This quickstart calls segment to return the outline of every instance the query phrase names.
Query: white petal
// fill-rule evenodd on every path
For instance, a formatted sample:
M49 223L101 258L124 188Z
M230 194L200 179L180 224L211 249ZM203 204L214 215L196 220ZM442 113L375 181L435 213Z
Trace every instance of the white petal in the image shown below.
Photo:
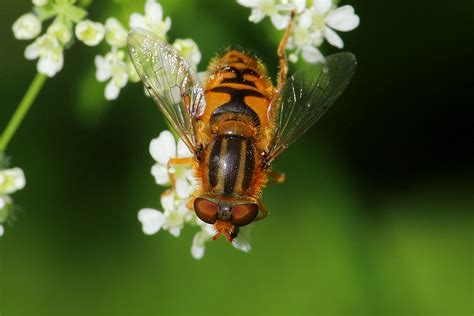
M251 14L249 17L249 21L254 23L258 23L264 19L265 15L263 11L259 9L255 8L253 10L252 8Z
M276 29L281 30L287 27L290 21L290 16L286 15L274 14L271 16L271 20Z
M98 55L95 57L96 75L96 79L100 82L102 82L108 80L111 76L111 69L110 65L103 56Z
M293 53L288 56L288 60L293 63L296 63L298 61L298 57L297 54Z
M37 64L37 68L38 72L47 75L48 77L52 77L62 68L63 64L62 55L60 59L56 59L50 56L46 56L40 58Z
M306 0L295 0L293 1L296 7L297 13L300 13L305 9L306 5Z
M31 60L33 60L39 57L40 51L40 49L36 43L37 42L33 42L33 43L29 45L26 47L24 55L26 59Z
M0 224L0 236L1 238L4 234L4 229L3 225Z
M176 143L175 139L173 135L170 131L164 130L166 131L161 132L159 136L151 141L149 148L150 153L153 158L162 165L166 165L171 157L174 157L176 154Z
M175 209L174 200L174 191L170 190L167 190L161 194L160 201L162 206L165 211L172 211Z
M330 44L338 48L342 49L344 45L343 41L339 35L329 27L325 27L323 32L325 37Z
M12 29L14 33L15 38L21 40L27 40L32 39L39 35L41 31L41 22L37 16L33 14L29 13L22 16L13 24Z
M168 229L169 233L175 237L179 237L180 235L181 228L179 227L172 227Z
M20 168L12 168L10 169L2 170L4 174L7 178L9 178L10 187L9 188L5 193L9 194L22 189L25 187L26 182L23 170Z
M107 42L110 46L119 48L124 47L127 45L127 32L120 22L120 21L115 18L112 17L107 19L105 24L106 32L106 40Z
M313 46L309 45L304 45L302 51L302 56L306 61L310 63L314 63L320 59L324 57L323 56L319 50Z
M196 67L199 63L201 59L201 53L197 45L193 40L188 38L189 39L176 39L173 45L186 60L194 67Z
M58 39L61 43L66 44L72 39L72 26L71 26L67 24L61 19L58 18L54 20L54 22L48 27L47 32L47 34L51 35Z
M47 4L48 0L32 0L33 4L33 5L38 6L43 6Z
M110 80L108 84L106 86L104 95L105 95L106 100L116 100L120 92L120 88L115 84L113 80Z
M85 44L89 46L95 46L99 44L103 39L105 35L105 28L102 24L97 22L93 22L89 20L85 20L80 22L76 25L75 32L76 37L80 40Z
M163 17L163 11L162 7L159 3L154 0L149 0L146 2L145 9L145 13L149 20L153 25L161 22Z
M193 155L187 146L182 139L179 139L177 145L177 156L180 157L192 157Z
M145 234L150 235L154 234L159 231L162 227L165 221L165 217L163 213L154 209L148 208L144 208L146 209L141 209L138 213L138 218L142 225L142 229Z
M354 8L350 5L346 5L337 9L329 14L326 19L326 24L330 27L336 30L341 31L349 31L353 30L358 26L360 22L360 18L354 12Z
M155 178L155 182L159 185L164 185L168 184L170 180L169 176L168 169L167 167L158 163L151 168L151 173L154 177Z
M176 192L179 198L184 199L188 198L190 195L191 187L188 182L184 179L177 179L175 185Z
M197 232L193 238L193 239L191 251L193 257L198 260L202 258L204 254L205 250L205 245L216 233L215 229L214 229L213 225L211 225L206 223L202 224L204 222L200 222L199 225L203 228L198 233Z
M249 252L251 249L250 241L251 233L252 228L253 229L254 225L252 224L241 228L239 233L237 237L232 241L232 244L235 248L244 252Z
M257 7L259 5L259 1L257 0L237 0L237 3L245 7L254 8L252 7Z
M194 259L199 260L203 258L205 251L205 246L203 245L195 245L194 242L191 248L191 253Z
M251 250L251 246L246 239L241 237L241 234L239 234L234 240L233 238L232 245L233 247L239 250L247 253L248 252Z
M120 89L124 87L127 84L128 80L128 68L125 62L120 61L113 65L112 66L113 83Z
M305 10L300 16L298 24L298 26L304 29L308 29L311 27L312 23L312 16L313 14L311 10Z
M314 0L313 5L313 9L314 7L315 11L323 15L328 12L331 7L332 3L332 0Z
M164 33L166 33L170 30L171 26L171 19L170 17L166 17L164 20L164 25L162 29L163 34Z
M146 28L146 24L144 16L141 15L137 13L132 13L129 21L130 28Z

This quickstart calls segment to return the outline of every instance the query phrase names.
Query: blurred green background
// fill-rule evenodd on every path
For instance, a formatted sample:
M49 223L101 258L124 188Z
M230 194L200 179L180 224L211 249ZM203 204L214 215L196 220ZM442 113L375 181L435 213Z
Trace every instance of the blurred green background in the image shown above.
M13 196L20 208L0 241L0 315L440 315L473 315L473 273L474 148L472 96L473 34L473 1L408 1L343 1L354 6L362 24L353 32L342 34L347 50L354 52L359 60L358 71L349 88L326 116L273 165L288 174L286 183L265 190L264 201L273 214L254 229L251 252L247 254L234 250L224 239L209 244L203 261L193 260L189 251L194 230L188 227L178 239L163 231L151 237L143 235L136 214L141 207L159 207L159 189L149 172L153 162L148 152L149 141L165 128L164 121L139 84L128 85L115 103L103 100L104 85L95 82L93 57L107 48L87 48L79 43L66 52L64 70L47 83L7 150L13 165L24 169L28 186ZM165 13L173 22L169 38L192 37L204 53L200 71L219 49L235 43L258 51L274 75L277 61L275 51L280 36L268 22L255 25L247 21L250 12L233 1L201 0L189 1L161 0ZM14 40L11 29L13 22L32 7L29 0L3 0L0 15L0 78L1 88L0 127L5 126L35 74L35 63L22 58L26 43ZM94 1L89 8L91 19L102 21L113 14L127 23L130 12L143 12L144 1L100 1ZM324 45L325 54L337 51Z

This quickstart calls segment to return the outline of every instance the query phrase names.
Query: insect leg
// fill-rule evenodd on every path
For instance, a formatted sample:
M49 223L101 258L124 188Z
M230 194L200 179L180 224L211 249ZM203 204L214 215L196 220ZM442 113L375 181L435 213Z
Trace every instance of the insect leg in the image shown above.
M292 11L291 15L291 19L289 24L280 42L277 52L279 59L279 70L277 82L277 90L279 93L282 89L285 83L288 71L288 61L285 52L290 34L292 29L296 14L296 11Z
M267 217L269 213L267 209L264 207L263 202L259 199L258 198L257 202L259 209L259 214L255 219L253 222L255 222L263 219Z

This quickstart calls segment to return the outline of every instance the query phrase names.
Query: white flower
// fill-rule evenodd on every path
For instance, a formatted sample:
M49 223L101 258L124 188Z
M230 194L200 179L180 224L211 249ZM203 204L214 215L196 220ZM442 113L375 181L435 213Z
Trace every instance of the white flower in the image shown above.
M128 80L128 69L127 65L124 60L125 54L122 50L109 52L105 57L99 55L95 57L95 64L97 69L96 73L96 77L99 82L103 82L110 79L109 83L106 85L105 94L105 98L108 100L113 100L117 98L119 94L121 89L127 84Z
M72 33L71 28L73 27L68 26L62 19L56 18L54 22L48 27L47 33L52 35L56 37L63 45L69 43L72 38Z
M32 39L36 37L40 34L41 30L41 22L39 18L33 14L29 13L22 16L14 23L12 27L14 34L15 38L21 40L27 40Z
M163 21L163 10L161 5L157 1L153 0L147 0L145 7L145 16L138 13L132 13L129 23L131 28L143 28L148 30L154 33L162 39L166 39L166 34L171 26L171 19L167 16Z
M198 260L202 258L204 256L205 250L205 244L212 239L212 237L216 235L217 231L214 229L213 225L204 223L201 230L197 233L195 235L192 242L191 253L193 257L194 258Z
M301 0L298 0L296 5L292 4L277 4L275 0L236 0L239 4L245 7L248 7L252 9L249 19L250 22L258 23L263 20L267 16L269 16L273 24L276 28L280 30L286 28L290 21L290 14L293 9L301 8Z
M124 48L127 44L127 36L128 34L126 30L119 21L115 18L112 17L107 19L105 25L106 33L105 38L107 42L110 46L118 48Z
M298 14L302 12L303 12L306 7L306 0L291 0L290 2L295 5L295 9L297 13Z
M26 183L24 173L21 168L14 168L8 169L0 170L0 194L10 194L22 189L23 189ZM5 205L6 201L2 198L2 202L1 204Z
M191 253L194 258L198 260L204 256L206 243L212 240L212 239L217 233L213 225L205 223L200 220L199 225L202 229L194 235L191 249ZM251 250L251 246L249 242L250 236L250 231L254 225L251 225L240 228L238 236L232 240L232 246L236 249L244 252L248 252Z
M48 2L48 0L32 0L33 5L38 6L38 7L46 5Z
M331 0L314 0L313 7L302 14L301 19L314 31L322 32L327 41L332 45L339 48L343 48L343 41L334 30L345 32L353 30L359 25L360 19L354 12L354 8L350 5L346 5L336 9L334 9Z
M174 43L173 42L173 47L177 49L181 55L182 56L194 67L196 68L199 63L201 59L201 53L197 45L193 40L188 38L189 39L176 39Z
M93 22L89 20L85 20L80 22L76 25L75 32L76 37L87 45L90 46L95 46L99 44L103 39L105 35L105 28L102 24L97 22Z
M185 221L185 216L191 211L186 208L184 204L178 199L173 190L168 190L161 195L161 202L164 212L149 208L141 209L138 214L138 218L142 225L143 232L148 235L156 234L160 229L167 230L175 237L179 237L181 229L183 228Z
M25 56L27 59L32 60L39 58L37 65L37 69L39 73L42 73L50 77L52 77L58 72L62 69L64 61L63 56L63 49L56 37L50 34L45 34L40 37L36 39L33 43L26 47L25 52Z
M159 136L150 142L149 150L152 157L156 160L156 164L152 167L151 172L154 177L157 184L162 185L169 184L171 179L170 176L174 179L174 186L179 197L184 199L189 197L194 190L194 179L192 167L188 165L178 166L174 166L168 169L168 163L171 158L178 157L176 158L192 157L192 154L182 140L179 140L177 144L172 133L168 131L162 131Z
M0 224L0 236L1 238L4 234L4 229L3 225Z

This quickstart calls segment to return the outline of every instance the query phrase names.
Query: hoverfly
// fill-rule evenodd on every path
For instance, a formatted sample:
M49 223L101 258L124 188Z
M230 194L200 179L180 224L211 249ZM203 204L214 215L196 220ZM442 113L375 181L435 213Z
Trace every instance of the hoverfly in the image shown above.
M239 228L266 217L268 213L260 198L262 190L268 182L282 182L285 176L270 171L271 162L283 152L324 114L346 87L355 71L356 59L352 53L338 53L325 58L299 71L287 79L288 65L285 51L292 25L291 22L278 46L279 69L276 87L273 85L261 61L252 55L240 50L228 49L221 55L212 60L208 68L208 78L202 83L195 71L176 49L159 39L151 32L141 29L133 29L128 37L129 51L132 61L146 89L171 125L193 154L191 158L172 158L168 165L192 164L200 186L189 202L198 217L206 223L213 224L217 232L213 239L223 235L230 241L237 236Z

